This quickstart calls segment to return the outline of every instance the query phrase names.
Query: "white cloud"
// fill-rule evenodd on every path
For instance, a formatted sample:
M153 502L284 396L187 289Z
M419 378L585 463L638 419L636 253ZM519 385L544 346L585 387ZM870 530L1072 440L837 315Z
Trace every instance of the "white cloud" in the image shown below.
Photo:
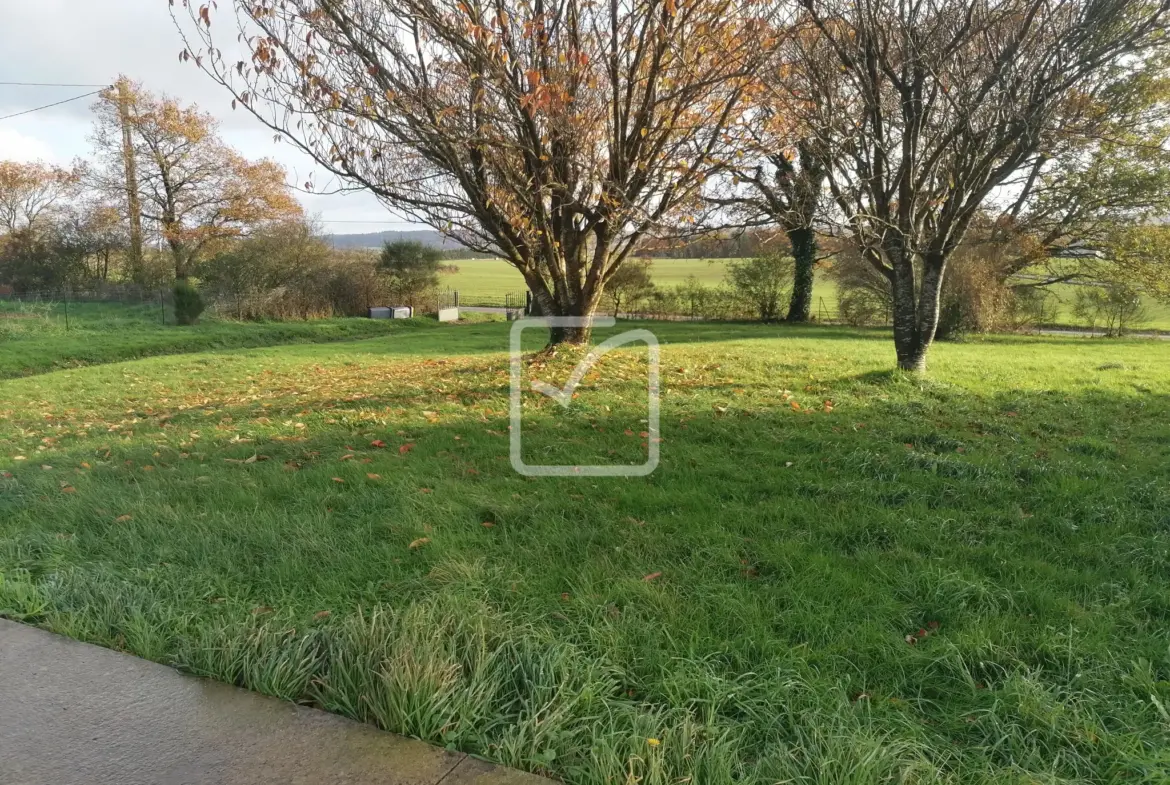
M29 162L38 160L51 161L57 160L51 147L43 141L34 137L23 134L12 129L0 127L0 160L6 160L24 162Z

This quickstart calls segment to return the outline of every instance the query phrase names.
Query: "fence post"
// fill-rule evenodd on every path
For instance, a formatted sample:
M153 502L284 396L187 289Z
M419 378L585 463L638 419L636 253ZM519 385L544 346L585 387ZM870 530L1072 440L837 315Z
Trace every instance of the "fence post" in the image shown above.
M161 324L165 326L166 322L165 315L165 298L163 290L160 289L159 292L160 310Z
M70 328L69 313L69 290L67 286L64 291L64 304L65 326L66 331L68 332Z
M460 304L460 298L458 290L454 290L453 295L453 303L454 307L458 308Z

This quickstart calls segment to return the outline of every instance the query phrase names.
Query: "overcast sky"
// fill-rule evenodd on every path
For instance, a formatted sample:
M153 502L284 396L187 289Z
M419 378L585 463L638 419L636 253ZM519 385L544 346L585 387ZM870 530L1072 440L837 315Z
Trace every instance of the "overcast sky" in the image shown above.
M244 112L231 110L231 96L190 63L179 63L180 40L170 17L168 0L0 0L0 82L109 84L122 72L152 91L171 94L185 103L195 103L219 119L224 138L248 157L272 157L286 166L292 183L303 184L314 168L313 163L286 143L274 144L273 134ZM0 160L42 160L62 164L88 155L92 97L14 118L0 120ZM319 214L328 233L350 233L412 228L365 193L327 196L299 196L309 214ZM89 92L93 88L0 86L0 117ZM321 173L313 180L319 184L327 178Z

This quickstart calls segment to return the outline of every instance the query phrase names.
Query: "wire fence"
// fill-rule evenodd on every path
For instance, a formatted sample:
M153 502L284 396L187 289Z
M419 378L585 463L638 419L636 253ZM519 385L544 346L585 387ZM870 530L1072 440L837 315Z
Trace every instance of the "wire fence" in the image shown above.
M512 316L537 314L530 291L494 292L468 291L448 288L399 297L360 298L362 307L339 314L335 308L301 307L278 291L247 294L205 293L204 318L241 321L265 320L300 321L341 316L367 315L370 308L407 306L420 315L451 308L491 312ZM11 326L14 320L35 318L51 321L67 330L82 327L93 327L128 320L166 325L175 323L172 290L124 286L82 289L67 288L18 292L0 290L0 318ZM679 321L740 321L760 319L751 304L712 289L684 294L662 291L641 298L610 298L602 303L599 312L627 319ZM827 324L842 322L836 303L821 297L814 303L813 320ZM888 316L874 320L874 324L889 323Z
M46 331L97 331L176 324L172 289L123 285L108 285L99 287L46 289L17 292L0 287L0 338ZM508 319L538 314L529 291L501 292L446 288L405 296L349 292L350 307L341 310L327 303L319 307L284 296L280 290L236 296L206 291L203 320L250 321L304 321L322 318L369 315L369 308L410 306L414 314L421 316L452 308L497 314ZM721 288L657 290L641 297L623 298L607 293L597 313L623 319L708 322L760 321L760 311L750 302ZM1056 296L1037 301L1035 309L1008 329L1095 329L1095 324L1085 324ZM816 296L810 313L814 323L890 327L893 318L887 305L873 309L862 318L841 308L834 296Z
M76 289L71 288L47 289L18 292L0 289L0 323L12 329L23 323L41 321L68 330L85 327L95 327L131 318L139 322L153 322L163 325L175 323L173 292L169 289L154 289L132 286L111 287Z
M529 299L528 291L517 291L501 293L497 292L488 293L464 290L446 289L441 292L440 300L444 307L522 309L526 309Z

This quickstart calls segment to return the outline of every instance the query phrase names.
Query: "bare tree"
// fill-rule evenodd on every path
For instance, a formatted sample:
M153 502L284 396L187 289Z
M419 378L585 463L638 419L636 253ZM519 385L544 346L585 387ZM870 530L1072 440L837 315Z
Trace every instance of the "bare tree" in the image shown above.
M826 145L827 181L841 221L867 259L889 282L892 290L895 349L899 368L922 371L938 322L940 292L948 260L980 209L1040 153L1057 145L1070 119L1095 110L1102 97L1098 76L1142 60L1163 40L1170 0L801 0L810 21L835 53L831 62L799 55L810 44L803 36L789 39L798 52L794 57L815 100L805 102L803 123Z
M230 37L240 33L248 58L234 63L218 50L210 8L191 6L184 53L234 93L236 100L342 180L370 190L392 208L448 234L472 250L499 255L518 269L546 315L591 316L600 304L606 282L655 227L686 221L707 179L724 167L731 152L729 129L740 120L761 55L773 41L769 4L763 0L645 0L601 3L587 0L368 0L237 2ZM586 342L590 330L554 331L551 341Z

